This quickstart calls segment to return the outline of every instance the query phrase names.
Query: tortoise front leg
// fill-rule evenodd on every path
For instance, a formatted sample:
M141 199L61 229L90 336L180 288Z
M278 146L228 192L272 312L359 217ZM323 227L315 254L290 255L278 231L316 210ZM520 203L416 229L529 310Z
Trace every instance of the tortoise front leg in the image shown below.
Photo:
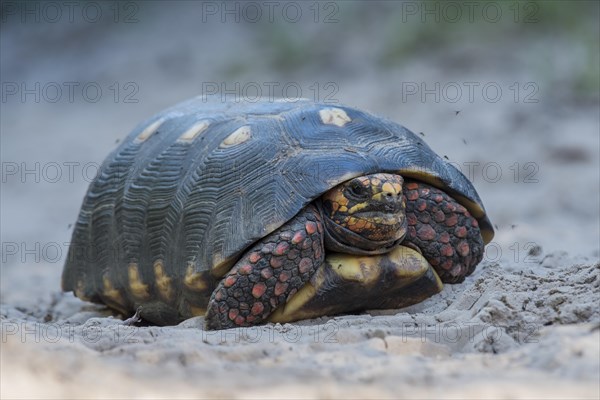
M210 298L206 315L206 329L223 329L260 324L278 307L283 304L297 292L310 278L316 270L323 263L324 253L323 227L319 213L313 206L309 205L295 217L277 230L261 240L248 250L219 283Z
M416 246L437 272L443 282L448 283L462 282L466 276L472 273L477 265L482 259L484 251L484 244L477 220L469 213L467 209L446 193L436 188L421 182L405 180L404 192L406 199L407 233L403 243Z

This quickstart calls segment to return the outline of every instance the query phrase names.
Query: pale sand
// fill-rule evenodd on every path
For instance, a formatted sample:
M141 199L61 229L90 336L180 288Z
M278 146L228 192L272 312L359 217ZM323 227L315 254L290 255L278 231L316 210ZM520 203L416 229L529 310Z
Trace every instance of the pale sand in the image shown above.
M202 331L203 317L190 319L175 327L138 327L125 325L121 320L107 316L99 307L83 303L69 295L59 295L54 289L34 296L52 298L51 304L21 299L21 307L2 305L2 398L172 397L177 398L280 398L599 398L600 315L596 298L600 287L599 265L584 259L572 260L552 254L525 270L507 272L509 265L484 264L462 285L447 286L441 294L402 312L393 311L325 318L286 325L272 324L256 328L211 332ZM16 270L3 277L22 287L33 285L40 277L18 278ZM47 266L39 266L39 273L50 270ZM558 258L569 267L558 267Z

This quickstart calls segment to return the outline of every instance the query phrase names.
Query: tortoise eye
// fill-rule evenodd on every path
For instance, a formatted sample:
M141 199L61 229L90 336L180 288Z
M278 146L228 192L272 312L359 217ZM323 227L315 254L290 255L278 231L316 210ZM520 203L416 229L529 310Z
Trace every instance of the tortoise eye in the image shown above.
M353 198L362 200L367 198L368 196L367 189L361 184L357 182L354 182L349 185L347 192L348 196Z

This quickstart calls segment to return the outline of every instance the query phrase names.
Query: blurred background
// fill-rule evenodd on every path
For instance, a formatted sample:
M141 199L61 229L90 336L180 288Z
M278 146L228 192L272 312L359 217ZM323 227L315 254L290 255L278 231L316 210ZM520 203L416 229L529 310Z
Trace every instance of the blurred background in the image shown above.
M1 197L2 271L12 279L2 279L3 301L9 300L4 289L20 276L30 280L42 265L48 285L56 290L71 231L86 189L105 156L139 123L170 105L201 94L214 94L228 101L255 101L259 97L304 98L356 106L387 117L423 135L430 146L464 172L475 184L498 232L486 255L486 261L509 260L521 267L559 249L581 255L598 255L599 219L599 5L598 1L439 2L361 1L289 2L110 1L38 2L2 1L0 34L2 99L0 120L2 168Z

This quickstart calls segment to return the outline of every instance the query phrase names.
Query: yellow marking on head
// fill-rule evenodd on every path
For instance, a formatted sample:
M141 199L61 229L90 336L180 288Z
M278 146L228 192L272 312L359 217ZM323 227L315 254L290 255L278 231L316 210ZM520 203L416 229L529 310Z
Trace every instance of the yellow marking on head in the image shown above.
M177 140L180 142L190 142L192 141L209 127L210 123L206 120L202 120L197 122L189 128L182 134L181 134Z
M348 210L346 206L340 206L339 208L339 212L344 213L346 213Z
M381 184L381 180L377 178L372 178L371 181L370 180L372 186L378 188Z
M202 277L200 273L195 271L196 266L194 262L189 262L184 279L184 284L190 289L196 291L201 291L207 289L208 285L207 284Z
M132 262L128 266L128 272L129 284L131 292L133 296L140 299L144 299L149 297L148 285L144 284L140 276L138 267L137 263Z
M356 218L352 217L350 217L347 222L347 226L348 225L351 227L355 226L358 221Z
M319 111L319 114L322 121L325 124L335 125L339 127L343 127L346 123L351 122L351 120L343 109L337 108L326 108Z
M362 202L364 203L359 203L348 209L348 213L351 214L352 214L365 208L370 204L367 202Z
M247 141L251 138L251 130L249 126L242 126L225 138L219 147L224 148L230 147L241 144Z
M387 182L385 182L381 188L383 193L389 193L398 194L398 190L397 192L394 187L391 183Z
M104 273L102 277L103 285L103 296L110 300L118 305L122 305L124 304L122 296L119 290L114 287L108 275L108 273Z
M384 202L385 200L385 192L380 192L372 196L371 200L373 201Z
M398 194L402 192L402 187L401 185L397 183L393 183L392 185L396 193L398 193Z
M154 271L156 283L156 286L161 296L167 301L171 301L173 296L173 288L171 284L172 278L167 276L164 270L164 265L162 260L157 260L154 264Z
M152 136L163 123L166 120L163 118L161 118L156 121L152 123L142 130L142 132L136 136L135 141L139 143L146 141L150 136Z

